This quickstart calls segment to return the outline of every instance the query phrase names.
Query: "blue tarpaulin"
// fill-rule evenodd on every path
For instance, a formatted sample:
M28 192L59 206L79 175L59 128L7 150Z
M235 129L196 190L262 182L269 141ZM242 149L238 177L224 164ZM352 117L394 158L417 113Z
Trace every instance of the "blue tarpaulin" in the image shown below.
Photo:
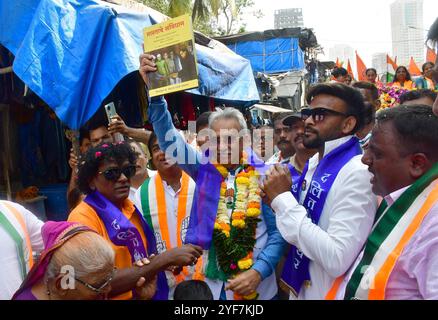
M295 38L274 38L265 40L253 41L237 42L230 44L228 42L227 46L234 52L249 60L254 72L260 72L268 74L302 70L305 69L304 54L299 45L299 39Z
M74 129L78 129L94 114L111 91L124 76L138 70L139 64L138 58L142 51L143 36L142 31L144 27L160 22L149 14L137 13L119 6L110 6L103 2L92 0L0 0L0 43L15 55L13 70L28 86L54 110L63 123ZM208 96L240 106L249 106L257 102L259 98L250 63L245 59L228 51L196 45L200 83L200 88L188 91L194 94Z

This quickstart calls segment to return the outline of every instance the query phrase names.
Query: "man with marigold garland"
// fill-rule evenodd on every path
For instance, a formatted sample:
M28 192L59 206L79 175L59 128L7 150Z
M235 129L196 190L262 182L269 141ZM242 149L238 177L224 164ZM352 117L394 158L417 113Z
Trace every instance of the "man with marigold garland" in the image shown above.
M206 281L212 290L214 298L223 300L242 299L257 299L266 300L275 298L278 290L274 272L277 264L285 249L286 243L282 238L276 226L275 218L270 208L262 203L259 188L259 178L264 169L264 164L251 153L244 154L244 140L241 132L247 129L244 117L237 109L229 108L212 113L209 118L209 129L202 133L208 136L208 142L202 146L202 152L198 153L179 135L173 125L171 117L167 109L167 104L163 97L150 99L149 118L158 137L160 148L177 161L178 165L196 181L196 188L185 242L200 245L205 251L202 259ZM140 74L147 84L148 73L157 71L153 56L143 53L140 57Z

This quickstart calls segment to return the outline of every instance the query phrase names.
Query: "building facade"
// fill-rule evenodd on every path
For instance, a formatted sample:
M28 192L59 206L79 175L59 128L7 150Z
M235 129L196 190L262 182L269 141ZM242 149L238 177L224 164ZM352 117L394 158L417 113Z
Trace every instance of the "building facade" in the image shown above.
M284 9L276 10L274 13L274 28L276 29L289 28L300 27L304 27L303 13L301 8L291 8L289 9Z
M338 44L333 46L333 47L329 49L329 58L331 61L335 61L339 58L339 61L344 63L343 66L344 68L348 68L347 67L348 60L349 58L353 68L355 67L356 62L354 49L350 46L345 44Z
M387 72L387 62L386 58L387 54L385 53L374 53L372 56L372 67L376 69L378 75L381 75Z
M397 58L397 64L407 66L409 65L410 57L414 58L418 65L421 65L425 59L425 32L423 22L423 0L397 0L391 4L391 7L392 45L393 51L393 56Z

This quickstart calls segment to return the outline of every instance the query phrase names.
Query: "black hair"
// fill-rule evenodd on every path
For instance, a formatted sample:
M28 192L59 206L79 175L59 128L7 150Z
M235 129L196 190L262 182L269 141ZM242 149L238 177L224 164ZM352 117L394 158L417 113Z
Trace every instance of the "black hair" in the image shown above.
M104 108L103 107L98 109L94 115L87 121L85 125L85 129L89 131L95 130L101 127L103 127L107 128L108 126L108 119L105 112Z
M427 61L429 62L425 62L422 66L422 70L424 74L425 70L425 69L427 65L431 65L433 68L435 64L433 62Z
M85 128L81 128L79 131L79 144L81 145L84 139L90 139L90 137L89 130L88 130Z
M275 122L280 121L282 122L284 119L292 115L294 115L294 112L277 112L272 115L272 121L271 126L274 127L275 123Z
M187 280L189 281L184 281L178 284L175 289L174 294L174 300L213 300L213 295L209 287L206 282L198 280Z
M367 75L369 71L373 71L377 76L377 70L374 68L368 68L367 70L366 68L365 74Z
M408 91L400 96L400 104L402 104L408 101L416 100L422 98L427 97L433 100L434 102L437 97L437 93L429 89L420 89L416 90Z
M319 95L324 94L336 97L342 100L346 104L347 108L347 114L352 116L356 118L356 125L351 133L354 134L360 130L363 126L365 122L366 106L362 95L360 91L352 87L343 84L337 83L323 83L312 87L309 91L306 98L307 103L310 104L315 97Z
M432 161L438 161L438 117L433 112L431 106L421 105L399 105L401 106L384 109L376 115L377 125L390 121L393 125L399 137L399 144L400 148L404 148L404 152L399 152L402 154L424 153Z
M352 84L353 89L354 88L355 88L367 90L371 92L372 98L374 100L378 100L379 98L379 92L377 88L374 84L364 81L359 81Z
M150 157L148 161L148 168L151 170L157 170L157 169L153 163L153 158L152 147L153 145L158 139L157 135L153 132L151 132L151 134L149 138L147 146L149 153Z
M437 42L438 42L438 17L429 29L427 37L428 41L431 41L433 45L434 44Z
M212 113L211 111L208 111L203 113L197 118L196 123L196 132L199 133L200 129L201 128L208 127L209 123L209 118Z
M129 137L127 137L126 139L125 137L125 141L130 145L136 145L141 151L144 156L145 154L145 153L141 144L141 143Z
M333 77L337 78L341 76L345 76L348 75L348 71L344 68L342 67L338 67L334 69L333 70L331 73Z
M398 70L402 69L403 68L406 72L407 76L406 74L406 80L411 80L411 76L408 70L405 66L398 66L396 70L395 69L394 81L397 81L397 74Z
M99 166L106 160L112 160L120 164L127 160L130 164L135 165L137 158L137 154L128 143L124 142L118 143L103 143L89 149L83 156L80 161L79 166L77 185L80 191L85 194L88 194L92 192L89 185L91 179L97 175Z
M147 148L148 146L149 153L152 158L152 147L155 141L156 142L158 139L157 135L153 132L152 132L149 138Z
M354 88L360 89L367 90L371 93L371 96L373 100L374 101L379 99L379 93L377 88L374 84L364 81L360 81L355 83L351 86ZM364 125L367 125L373 122L375 118L375 112L376 114L375 106L368 101L365 101L365 106L366 108L364 112Z

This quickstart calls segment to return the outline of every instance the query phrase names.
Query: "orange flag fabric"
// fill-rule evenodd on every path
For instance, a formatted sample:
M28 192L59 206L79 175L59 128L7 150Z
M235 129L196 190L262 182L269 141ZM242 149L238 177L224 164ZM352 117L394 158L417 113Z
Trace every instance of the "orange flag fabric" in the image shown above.
M355 78L353 72L350 61L350 59L348 59L347 69L348 73L353 79Z
M398 68L398 66L394 60L393 61L389 55L387 55L387 64L391 65L393 67L394 71Z
M414 58L412 57L411 56L408 69L411 76L420 76L422 74L421 70L420 70L415 62Z
M429 48L427 49L426 62L430 62L435 63L435 62L437 58L437 54L433 49Z
M336 66L339 68L343 67L343 62L340 62L338 57L336 61Z
M358 77L359 81L366 81L366 70L367 68L365 64L356 51L357 69Z

